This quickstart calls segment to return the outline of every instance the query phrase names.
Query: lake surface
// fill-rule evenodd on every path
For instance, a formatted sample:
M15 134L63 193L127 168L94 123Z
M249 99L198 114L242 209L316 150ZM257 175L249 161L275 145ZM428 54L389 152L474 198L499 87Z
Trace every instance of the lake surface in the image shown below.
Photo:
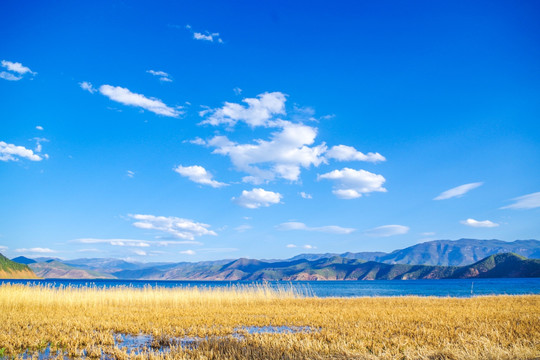
M525 279L463 279L441 280L386 280L364 281L297 281L289 282L274 281L263 283L274 288L288 288L293 287L298 291L308 296L329 297L392 296L408 296L406 295L449 297L466 297L484 295L501 295L540 294L540 278L529 278ZM5 280L0 280L0 284L7 283L52 286L52 287L69 286L77 287L90 286L102 288L121 286L140 288L147 286L156 287L196 287L201 288L247 286L253 286L262 285L262 282L243 281L166 281L116 280L73 280L57 279L35 280Z

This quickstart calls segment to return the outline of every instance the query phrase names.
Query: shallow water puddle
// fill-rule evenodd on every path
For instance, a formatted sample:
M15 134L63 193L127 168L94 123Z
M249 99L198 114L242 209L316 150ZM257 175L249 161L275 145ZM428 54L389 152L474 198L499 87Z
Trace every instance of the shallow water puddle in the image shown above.
M143 334L134 335L128 334L116 333L114 336L114 346L123 349L135 356L140 353L151 349L160 352L169 352L171 346L179 346L183 348L191 348L196 347L199 342L210 339L223 339L225 336L207 338L197 337L171 337L155 338L151 335ZM308 332L315 330L308 326L242 326L234 329L233 337L240 341L245 339L245 334L278 334ZM21 355L22 359L34 359L43 360L51 358L56 352L52 352L49 345L43 351L32 353L26 352ZM102 353L101 359L114 359L111 355ZM83 353L83 358L88 354ZM64 355L64 359L70 358Z
M314 330L311 327L307 326L300 327L296 326L242 326L244 327L239 327L235 329L235 334L241 335L239 334L244 331L250 334L276 334L289 333L310 332Z
M160 339L156 339L151 335L141 334L137 335L123 334L115 334L115 346L121 348L126 348L127 352L131 352L136 354L144 350L153 349L162 352L168 351L171 346L190 347L203 340L202 338L194 337L173 337Z

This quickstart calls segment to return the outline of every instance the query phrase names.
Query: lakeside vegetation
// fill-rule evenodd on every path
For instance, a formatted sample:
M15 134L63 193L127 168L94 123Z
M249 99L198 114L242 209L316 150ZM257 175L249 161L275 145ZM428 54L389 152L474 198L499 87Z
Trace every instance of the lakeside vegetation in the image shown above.
M388 298L324 298L304 297L292 288L274 290L263 286L220 288L89 288L58 288L5 284L0 287L0 348L4 355L18 357L48 350L51 357L60 356L98 358L106 356L121 359L333 359L482 359L486 358L509 359L531 359L540 357L540 296L493 296L469 298L396 297ZM148 336L149 342L144 346L137 348L130 347L126 335ZM277 329L269 332L262 331L250 333L249 327Z

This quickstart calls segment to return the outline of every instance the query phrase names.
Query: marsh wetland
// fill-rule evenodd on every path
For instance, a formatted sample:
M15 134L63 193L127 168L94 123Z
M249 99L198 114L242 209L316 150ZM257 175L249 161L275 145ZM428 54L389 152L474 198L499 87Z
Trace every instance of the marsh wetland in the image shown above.
M0 347L5 358L56 358L133 359L448 359L532 359L540 357L540 295L502 296L484 296L465 298L424 297L375 297L329 298L307 297L291 288L272 288L262 285L213 288L115 287L110 288L33 286L3 283L0 287Z

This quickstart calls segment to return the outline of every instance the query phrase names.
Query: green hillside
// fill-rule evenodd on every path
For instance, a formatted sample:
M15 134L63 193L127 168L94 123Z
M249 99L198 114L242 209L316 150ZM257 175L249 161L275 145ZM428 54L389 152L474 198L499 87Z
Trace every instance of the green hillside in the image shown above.
M35 274L27 265L18 263L11 260L4 256L5 255L0 254L0 278L38 278Z

